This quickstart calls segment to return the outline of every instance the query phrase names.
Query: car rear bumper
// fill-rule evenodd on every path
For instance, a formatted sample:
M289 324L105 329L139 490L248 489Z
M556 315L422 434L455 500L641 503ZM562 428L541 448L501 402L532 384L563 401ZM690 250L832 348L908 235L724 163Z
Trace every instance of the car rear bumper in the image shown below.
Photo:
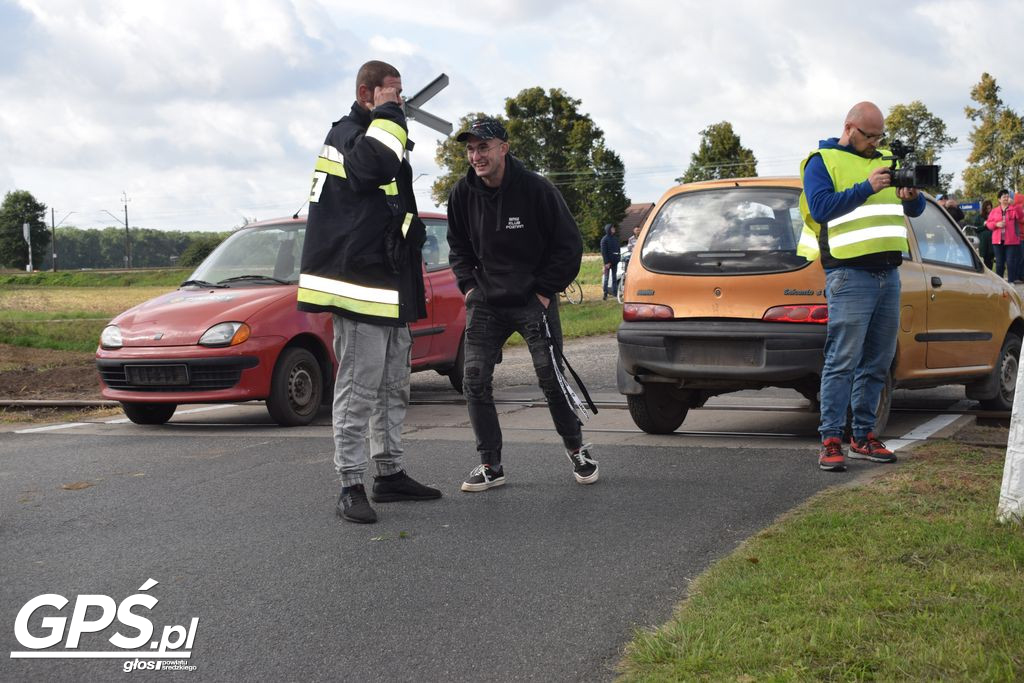
M95 362L101 379L101 394L106 399L128 402L167 403L204 403L244 401L266 398L269 392L272 371L281 343L279 338L251 339L239 346L219 349L200 347L127 347L116 350L99 349ZM154 383L154 379L176 367L185 369L186 380L158 380L172 383ZM140 375L148 375L147 380L140 382Z
M639 393L642 383L667 381L700 388L735 390L765 386L793 385L820 375L826 331L825 325L733 320L671 320L669 321L623 322L618 329L618 377L619 391L626 394Z

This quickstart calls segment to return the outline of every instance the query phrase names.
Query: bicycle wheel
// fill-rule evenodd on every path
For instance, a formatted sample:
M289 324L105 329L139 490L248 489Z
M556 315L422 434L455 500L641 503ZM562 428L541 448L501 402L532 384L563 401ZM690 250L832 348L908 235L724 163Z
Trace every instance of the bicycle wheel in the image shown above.
M573 304L578 304L582 302L583 298L583 293L582 288L578 280L574 280L564 291L564 295L568 303Z
M623 277L619 279L617 288L616 295L617 302L621 304L624 303L624 282L625 278Z

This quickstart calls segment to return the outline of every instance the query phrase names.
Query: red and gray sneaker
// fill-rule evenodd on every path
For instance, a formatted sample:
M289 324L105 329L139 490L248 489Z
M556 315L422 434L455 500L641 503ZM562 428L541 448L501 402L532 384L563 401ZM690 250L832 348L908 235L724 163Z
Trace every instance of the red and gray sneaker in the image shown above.
M846 471L846 466L845 457L842 450L842 443L840 437L829 437L824 440L821 447L818 458L819 466L822 470L831 471Z
M851 437L849 458L854 459L863 459L880 463L893 463L897 461L897 457L891 450L887 449L884 443L879 440L873 432L869 432L866 436L859 439Z

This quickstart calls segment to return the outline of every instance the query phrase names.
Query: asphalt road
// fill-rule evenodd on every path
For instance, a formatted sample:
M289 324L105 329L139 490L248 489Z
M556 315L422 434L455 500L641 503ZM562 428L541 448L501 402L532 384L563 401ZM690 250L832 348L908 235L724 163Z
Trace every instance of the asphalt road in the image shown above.
M28 620L28 632L39 638L48 634L43 617L72 616L77 595L107 595L119 604L152 577L156 608L134 612L151 618L157 641L165 626L197 624L188 660L192 680L608 680L634 630L666 621L692 579L750 535L819 490L880 467L855 461L847 475L823 473L814 466L814 414L729 411L728 400L753 402L757 396L723 397L722 410L695 411L677 435L655 437L635 431L625 410L605 410L586 427L601 469L601 481L590 487L576 485L543 406L503 406L507 486L478 494L460 493L457 487L476 459L463 405L419 405L410 410L406 441L410 474L445 491L441 501L377 505L380 523L364 527L339 521L333 514L337 490L330 461L330 431L323 426L276 429L259 405L201 413L181 413L166 427L147 428L105 421L49 431L0 433L0 653L0 680L95 680L119 675L137 652L108 659L21 659L8 654L25 651L12 628L23 605L39 594L59 594L71 601L62 611L44 606ZM608 362L608 339L573 347L570 357L597 396L614 390L614 365ZM503 395L537 395L528 366L512 350L498 374ZM116 620L103 631L82 634L78 651L113 651L110 635L138 636L138 630ZM454 396L443 377L415 374L414 398ZM700 432L723 425L763 435L724 438ZM794 394L763 399L765 408L798 399ZM96 606L78 617L96 621L103 610ZM47 652L68 650L66 637Z

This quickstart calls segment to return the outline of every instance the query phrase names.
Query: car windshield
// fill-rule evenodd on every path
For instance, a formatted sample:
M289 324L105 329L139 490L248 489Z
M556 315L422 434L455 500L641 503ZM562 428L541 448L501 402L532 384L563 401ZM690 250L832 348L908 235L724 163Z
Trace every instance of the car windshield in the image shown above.
M789 271L806 266L809 262L795 253L802 226L798 205L800 190L793 188L764 188L730 187L684 193L675 196L665 202L654 219L641 251L642 262L648 269L658 272L681 274L741 274Z
M295 222L269 225L256 228L244 228L232 234L209 255L187 280L231 287L276 284L295 284L298 280L305 227L304 223Z

